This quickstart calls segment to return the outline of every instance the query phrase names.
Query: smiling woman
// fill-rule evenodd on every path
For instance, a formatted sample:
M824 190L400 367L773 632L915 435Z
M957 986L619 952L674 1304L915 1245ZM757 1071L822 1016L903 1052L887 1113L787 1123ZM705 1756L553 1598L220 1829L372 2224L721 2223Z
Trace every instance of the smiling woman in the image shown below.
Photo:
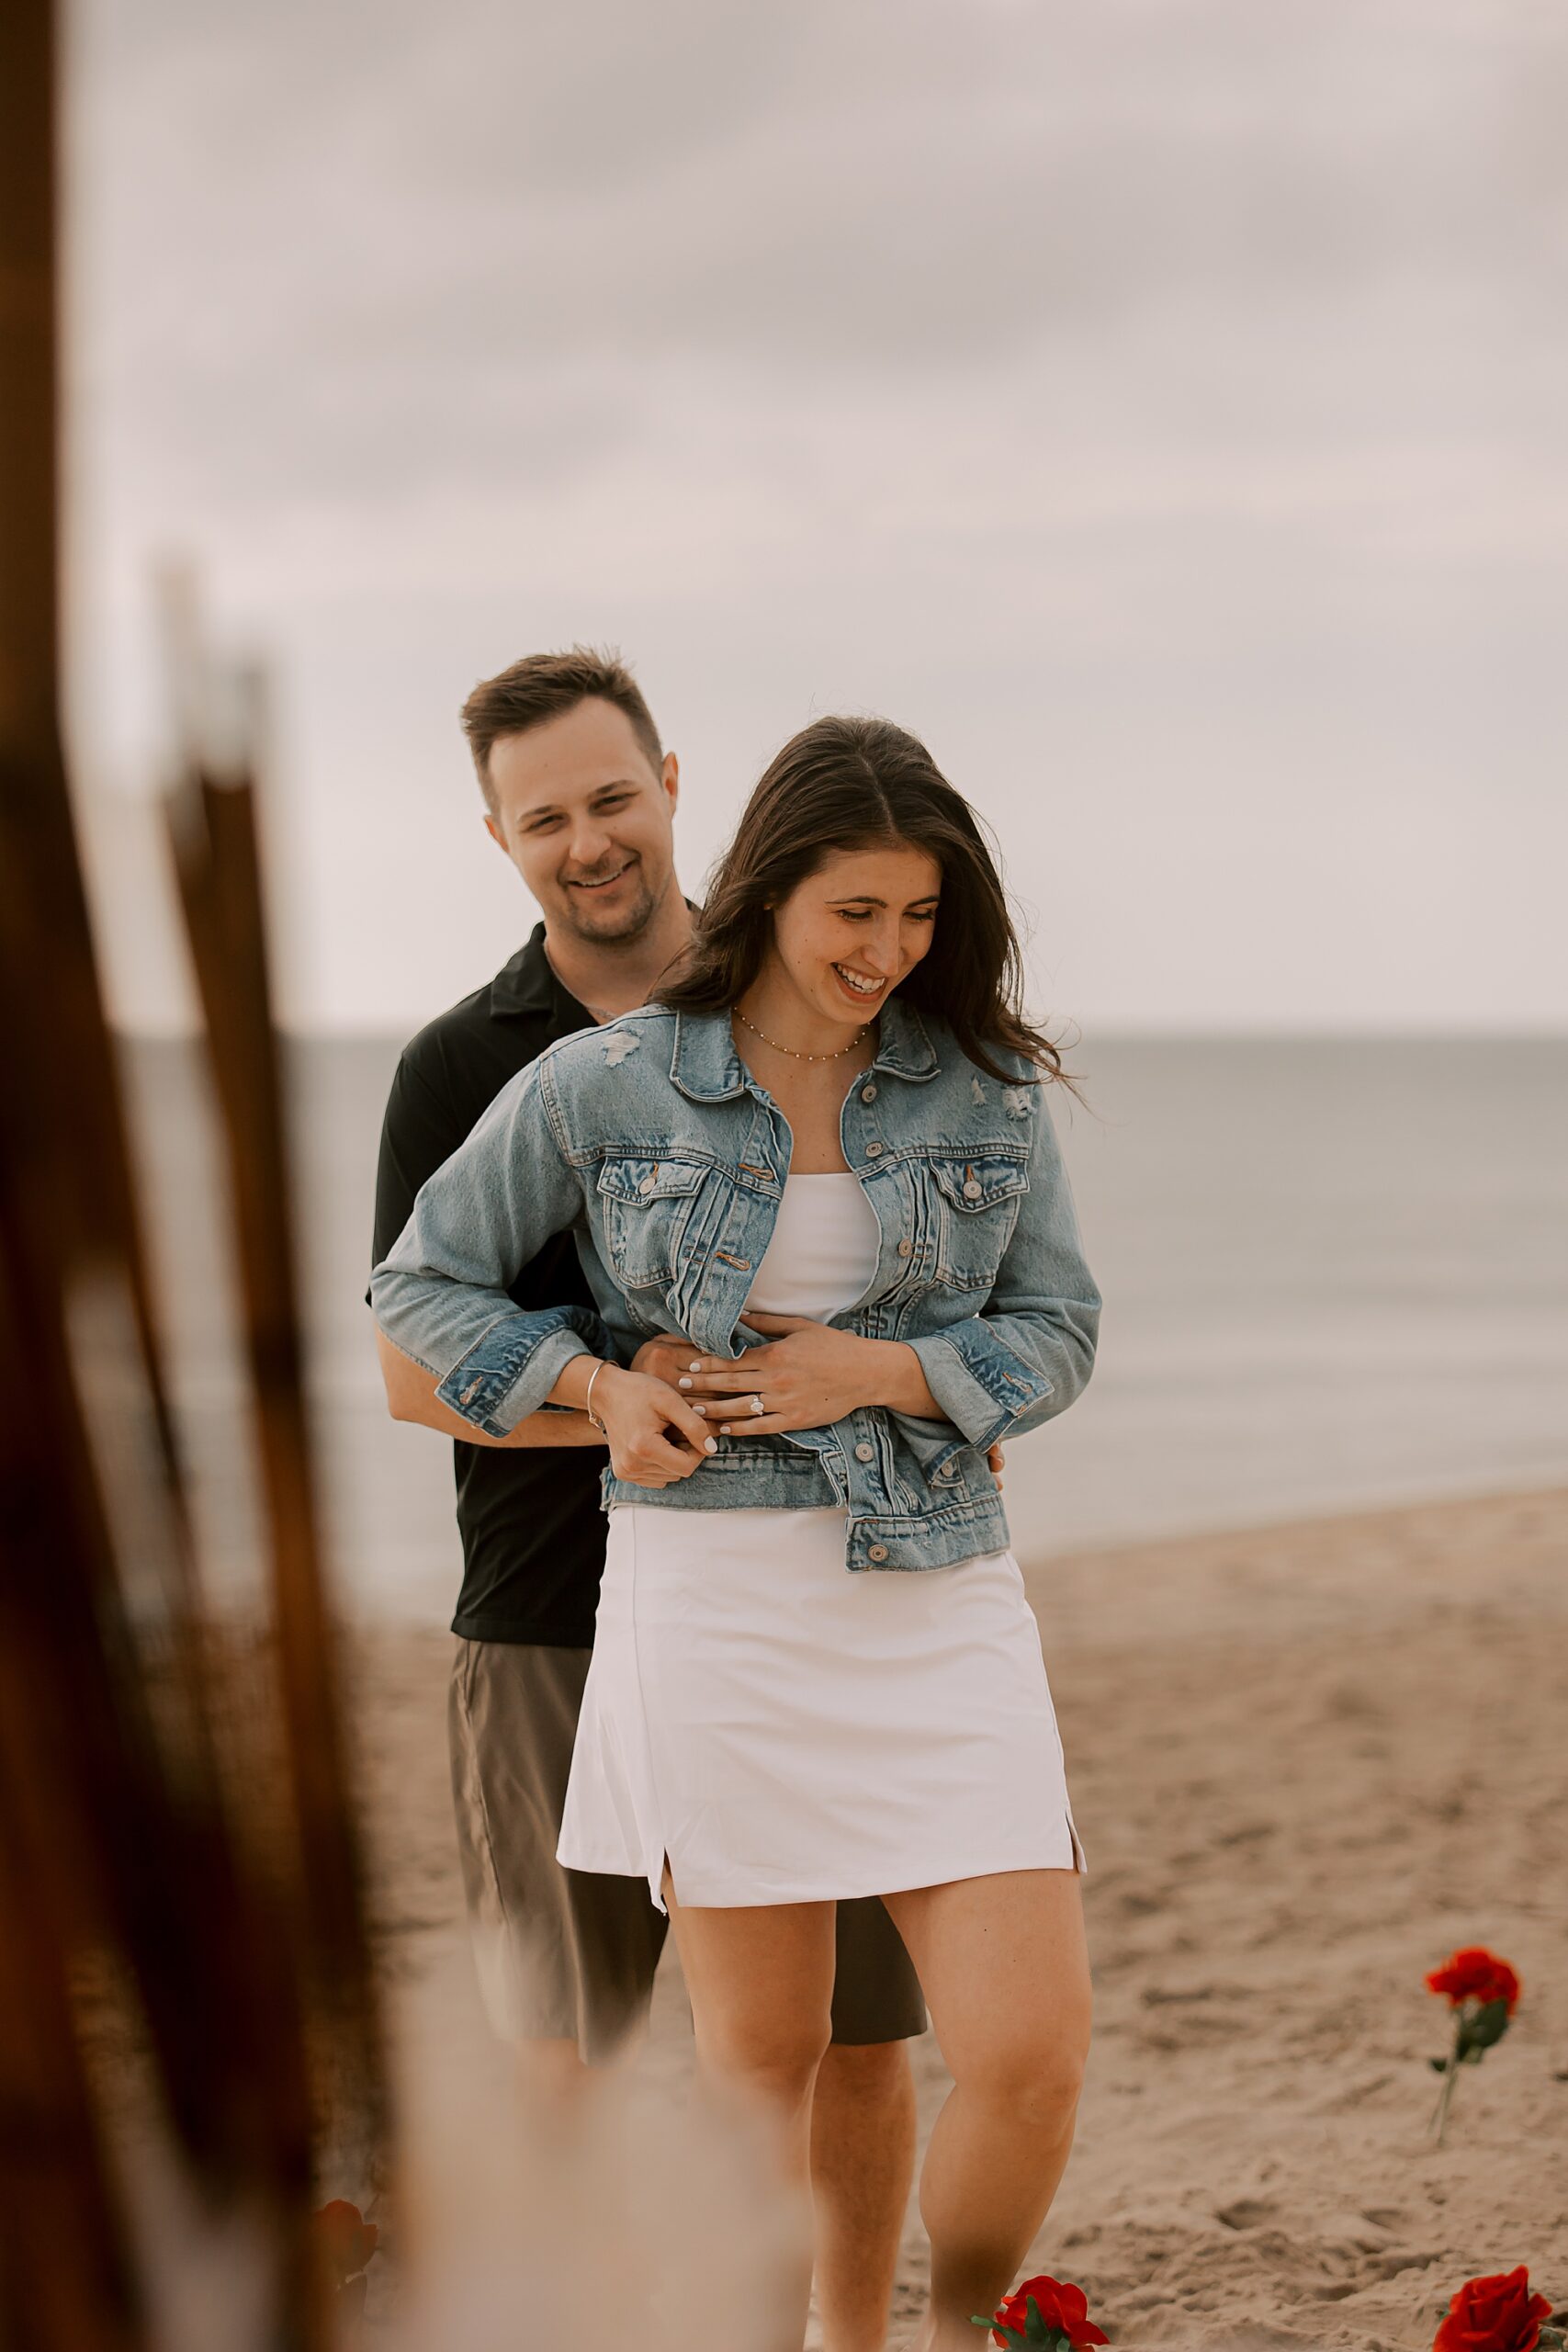
M846 1012L870 1014L930 950L942 883L941 866L928 852L901 842L836 851L782 903L774 899L772 948L790 1012L840 1029ZM753 989L750 1012L738 1006L738 1015L753 1035L798 1058L820 1057L776 1045L752 1014L760 1010Z
M942 777L923 743L886 719L835 717L818 720L786 743L759 781L712 882L690 959L657 1001L691 1012L737 1006L743 1020L764 1019L754 993L766 954L772 956L771 1000L785 975L795 1013L840 1030L847 1006L873 1012L898 987L908 1001L945 1019L963 1052L993 1079L1008 1077L995 1053L1007 1048L1053 1078L1064 1079L1059 1049L1021 1013L1023 965L994 860L971 806Z

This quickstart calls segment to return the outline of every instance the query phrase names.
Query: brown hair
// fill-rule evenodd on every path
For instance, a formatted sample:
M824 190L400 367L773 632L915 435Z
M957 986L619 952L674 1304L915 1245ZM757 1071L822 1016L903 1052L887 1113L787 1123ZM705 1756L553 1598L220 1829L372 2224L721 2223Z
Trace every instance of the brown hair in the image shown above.
M1014 1082L1019 1073L998 1065L995 1049L1010 1050L1050 1078L1069 1084L1058 1048L1023 1014L1023 961L991 849L970 806L942 775L922 742L886 719L833 716L817 720L785 743L756 785L728 850L714 873L687 960L653 1000L680 1010L715 1012L733 1006L756 977L771 929L770 905L784 899L835 851L903 842L926 850L941 865L943 886L931 946L899 986L904 1001L945 1021L964 1054L994 1079Z
M567 713L581 702L593 697L609 702L625 713L656 775L661 771L664 755L656 726L633 674L615 649L575 646L566 652L525 656L472 689L462 708L461 721L487 802L494 808L489 765L491 748L502 738L525 732Z

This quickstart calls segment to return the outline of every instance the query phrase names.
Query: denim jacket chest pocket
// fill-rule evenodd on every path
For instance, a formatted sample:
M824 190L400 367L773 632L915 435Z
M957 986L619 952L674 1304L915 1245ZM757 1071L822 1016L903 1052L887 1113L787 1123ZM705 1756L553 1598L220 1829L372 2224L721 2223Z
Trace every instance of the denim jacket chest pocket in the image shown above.
M1018 1221L1021 1198L1030 1189L1025 1154L999 1153L992 1147L959 1156L931 1156L925 1164L933 1192L934 1225L937 1239L936 1282L954 1288L990 1291Z
M699 1190L711 1171L706 1162L628 1156L605 1158L599 1170L596 1185L608 1264L627 1288L671 1285L683 1261L682 1244Z

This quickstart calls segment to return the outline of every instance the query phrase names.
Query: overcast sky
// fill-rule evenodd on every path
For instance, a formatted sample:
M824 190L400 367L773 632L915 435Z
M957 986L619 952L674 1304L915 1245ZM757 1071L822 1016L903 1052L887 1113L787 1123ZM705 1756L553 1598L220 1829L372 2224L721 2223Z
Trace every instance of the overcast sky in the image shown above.
M682 869L694 890L772 749L818 711L873 707L917 729L998 830L1032 928L1037 1008L1094 1028L1537 1026L1568 1023L1562 910L1568 560L1568 18L1553 0L82 0L73 46L74 742L118 1003L130 1021L164 1021L181 998L144 815L157 724L147 583L160 550L194 555L225 633L271 657L280 708L271 837L285 1010L299 1023L404 1031L489 976L534 915L485 836L455 712L471 683L526 650L609 639L632 659L686 777Z

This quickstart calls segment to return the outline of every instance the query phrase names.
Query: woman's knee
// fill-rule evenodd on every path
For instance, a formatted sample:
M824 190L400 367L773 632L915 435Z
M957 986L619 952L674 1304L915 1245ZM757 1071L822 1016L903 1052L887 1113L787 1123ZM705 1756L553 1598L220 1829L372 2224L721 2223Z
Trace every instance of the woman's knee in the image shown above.
M1088 2035L1055 2031L1035 2035L1009 2034L986 2042L949 2063L956 2084L1008 2111L1020 2124L1041 2128L1072 2119L1081 2093L1088 2046Z
M803 2096L810 2090L829 2040L830 2023L829 2018L732 2015L698 2020L698 2038L707 2063L729 2077L749 2081L778 2097Z

